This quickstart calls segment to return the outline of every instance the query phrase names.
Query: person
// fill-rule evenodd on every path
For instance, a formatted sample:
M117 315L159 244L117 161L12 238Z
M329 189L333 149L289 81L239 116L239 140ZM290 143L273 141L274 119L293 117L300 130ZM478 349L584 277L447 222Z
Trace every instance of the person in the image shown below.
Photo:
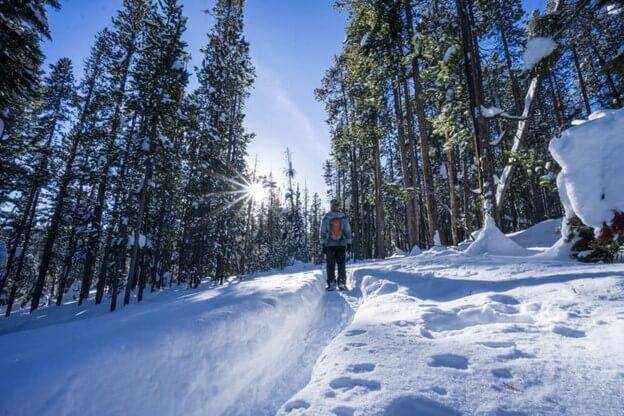
M346 252L350 252L352 247L352 232L347 215L340 211L340 202L334 198L330 204L330 210L323 218L321 223L320 234L323 252L326 256L327 276L327 290L333 290L336 282L335 269L337 265L338 268L338 286L339 290L346 290Z

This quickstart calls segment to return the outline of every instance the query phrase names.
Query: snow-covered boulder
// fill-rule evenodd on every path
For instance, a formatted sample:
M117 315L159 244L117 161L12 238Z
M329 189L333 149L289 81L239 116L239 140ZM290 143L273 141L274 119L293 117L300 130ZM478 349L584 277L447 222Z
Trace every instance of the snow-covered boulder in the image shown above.
M624 109L594 112L588 120L564 131L561 135L550 142L549 150L562 169L557 178L557 184L561 200L566 212L566 218L579 217L585 225L593 228L599 236L602 226L611 224L615 213L624 211Z
M476 256L486 254L504 256L524 256L531 253L519 245L504 234L499 230L493 218L487 214L484 226L479 232L475 240L464 252L467 256Z

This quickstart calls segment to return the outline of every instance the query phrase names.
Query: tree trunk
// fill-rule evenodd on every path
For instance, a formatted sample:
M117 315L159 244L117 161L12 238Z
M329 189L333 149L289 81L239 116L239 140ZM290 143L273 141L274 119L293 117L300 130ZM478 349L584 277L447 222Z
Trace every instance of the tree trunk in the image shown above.
M445 146L447 158L447 169L449 181L450 218L450 225L453 245L457 245L461 240L460 215L459 208L459 202L457 194L457 172L456 161L455 148L449 141L448 131L446 134L446 146Z
M517 79L513 71L513 66L511 56L509 49L507 37L505 30L499 25L498 29L501 37L505 59L506 67L510 81L515 106L516 114L519 115L523 111L523 106L519 84Z
M423 90L421 80L418 56L414 49L413 42L410 41L412 60L411 64L415 93L414 107L418 123L418 129L422 163L423 163L424 206L427 215L428 233L428 243L433 244L436 228L436 205L430 159L429 148L428 122L425 114ZM411 41L413 37L413 15L410 0L405 5L407 20L408 37Z
M48 136L44 147L45 151L42 157L38 167L24 208L24 212L16 229L11 248L9 254L7 264L4 275L0 281L0 294L1 296L7 280L12 270L16 252L20 242L22 234L26 231L29 231L26 226L33 204L36 210L36 208L41 187L41 178L45 173L48 168L49 156L52 140L56 126L56 120L55 120L51 131Z
M622 101L620 98L620 93L617 88L614 81L606 67L607 66L606 62L597 46L597 43L592 34L590 29L585 32L588 36L589 44L594 54L598 61L601 71L605 78L607 86L613 98L613 102L618 108L622 106Z
M385 246L385 226L384 211L382 195L382 173L379 140L376 136L373 141L374 174L375 179L374 183L375 191L375 256L380 259L384 258L386 253Z
M555 114L559 128L562 129L564 122L564 117L563 108L556 88L556 84L553 76L552 69L550 69L548 75L548 80L554 107L555 111Z
M475 163L477 167L479 186L484 204L484 214L488 214L496 218L497 207L494 189L492 158L492 153L489 147L487 122L479 110L483 104L483 89L480 71L480 63L479 52L473 32L469 16L469 3L465 0L456 0L456 6L458 14L458 20L462 35L462 41L465 69L468 87L470 106L470 114L473 125L473 142L475 150Z
M100 240L102 217L105 203L109 171L113 165L113 160L112 156L114 152L113 148L121 125L121 120L126 88L130 65L133 56L136 50L135 48L136 36L132 36L125 48L126 55L120 69L121 76L115 98L115 104L107 152L107 160L102 169L98 185L98 189L95 206L90 226L90 235L87 246L84 265L80 296L80 300L87 298L93 277L93 271L94 267Z
M62 220L62 214L64 207L65 199L69 185L73 177L73 164L76 156L80 135L75 135L69 157L66 163L65 171L62 179L56 201L54 210L42 254L36 283L31 304L31 313L38 308L40 299L44 285L49 266L50 265L57 234Z
M164 225L164 220L167 206L166 205L167 196L166 193L163 193L156 226L157 228L156 241L153 258L151 264L150 277L151 283L151 287L150 291L153 292L157 283L157 277L160 264L161 264L162 244Z
M19 284L21 281L21 275L23 268L25 258L28 248L32 231L39 195L39 191L37 191L32 204L30 210L27 214L26 232L24 236L24 241L18 261L17 266L5 312L5 316L10 316L13 305Z
M587 116L591 115L591 108L586 88L586 86L579 59L576 47L574 43L571 43L571 48L573 56L573 60L575 68L577 73L577 77L579 89L581 93Z
M405 125L399 98L398 85L393 85L392 91L395 116L397 123L397 127L400 155L404 188L407 193L406 220L407 226L408 250L419 243L419 228L418 224L419 220L417 209L415 194L415 186L413 182L413 174L409 162L411 158L404 133Z
M135 286L136 278L136 271L138 262L139 246L139 239L142 233L143 219L147 203L147 193L151 181L153 170L153 163L150 155L146 163L146 168L140 192L138 210L136 217L135 228L133 235L133 241L130 266L124 296L124 306L129 304L131 295L132 288Z

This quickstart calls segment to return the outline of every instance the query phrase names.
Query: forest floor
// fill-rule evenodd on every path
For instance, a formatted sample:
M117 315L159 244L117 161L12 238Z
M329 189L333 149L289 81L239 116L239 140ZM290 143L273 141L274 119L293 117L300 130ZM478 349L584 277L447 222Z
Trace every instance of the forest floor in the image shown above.
M19 316L0 320L0 415L180 415L438 415L621 415L624 408L624 264L590 265L539 255L542 246L551 244L548 226L511 236L531 254L524 256L467 255L454 249L438 247L413 257L398 256L382 261L350 264L348 292L325 292L323 273L317 269L293 268L282 273L235 280L220 288L166 291L112 314L89 305L42 309L35 317Z

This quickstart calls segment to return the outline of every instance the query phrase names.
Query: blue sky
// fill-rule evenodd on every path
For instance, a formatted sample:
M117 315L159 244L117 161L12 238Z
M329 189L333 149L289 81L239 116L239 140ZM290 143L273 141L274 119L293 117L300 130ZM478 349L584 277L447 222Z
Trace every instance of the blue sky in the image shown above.
M256 83L247 104L246 129L256 134L256 138L249 148L249 159L252 164L257 153L259 171L265 174L271 171L282 182L285 148L291 147L298 181L323 196L326 190L322 178L322 164L329 154L329 136L322 104L314 100L313 89L318 87L324 72L330 65L333 57L339 50L344 37L345 15L332 7L333 0L248 0L245 13L246 36L251 44L251 52L257 74ZM43 46L49 63L68 56L74 62L77 78L82 75L82 62L88 54L96 32L109 25L111 18L122 4L122 0L62 0L62 9L49 15L53 40ZM206 35L212 25L212 18L201 11L212 7L214 0L182 0L188 20L186 39L195 66L201 62L200 48L206 44Z
M324 196L325 188L322 178L322 164L330 152L329 137L323 106L314 99L313 90L318 87L325 70L331 65L332 57L339 52L344 36L345 14L333 8L333 0L247 0L245 26L246 37L251 44L251 54L256 67L257 79L247 106L246 128L257 136L249 148L250 163L258 154L258 167L261 174L272 172L282 182L285 148L290 147L297 172L297 181L308 186L310 190ZM96 32L109 25L111 18L122 4L122 0L61 0L62 9L51 13L49 18L53 40L43 45L49 63L66 56L74 61L77 77L81 77L83 61L88 54ZM206 43L206 34L212 26L211 17L201 11L211 8L214 0L182 0L188 20L188 29L185 37L195 65L199 65L201 58L200 49ZM543 7L543 0L524 0L526 10Z

